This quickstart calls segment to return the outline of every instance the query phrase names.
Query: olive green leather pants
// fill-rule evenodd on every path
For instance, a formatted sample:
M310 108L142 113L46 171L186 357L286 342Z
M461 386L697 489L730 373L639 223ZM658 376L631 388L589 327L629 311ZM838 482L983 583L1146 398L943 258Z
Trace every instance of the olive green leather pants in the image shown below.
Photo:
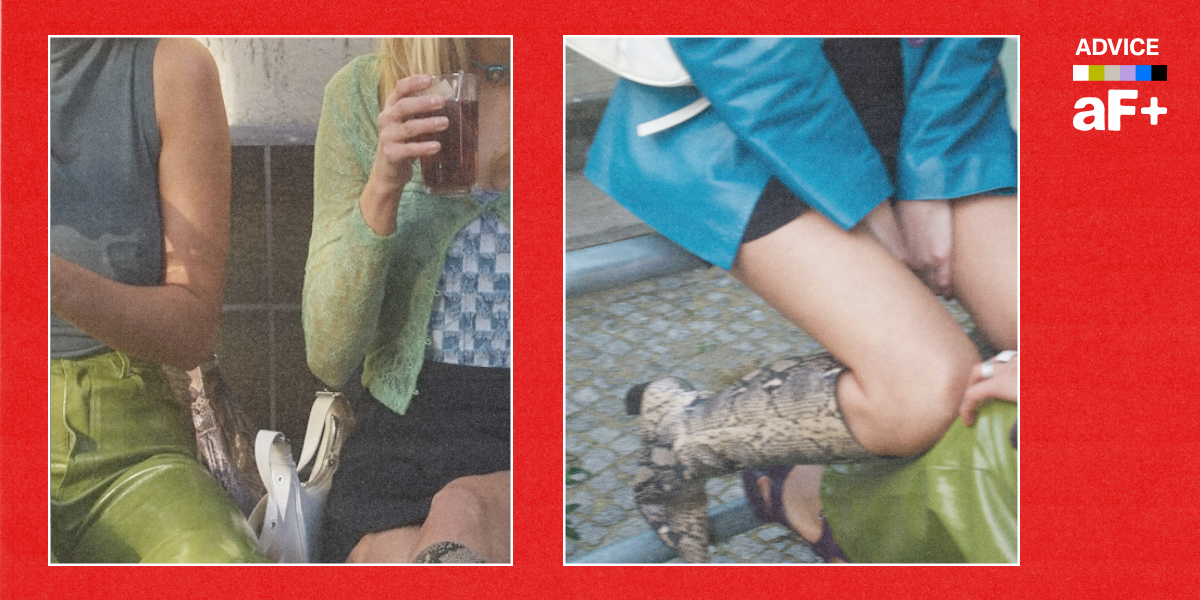
M254 537L246 521L230 497L196 458L195 443L172 396L166 377L158 366L135 360L115 351L80 359L51 359L50 439L51 561L98 563L140 562L151 563L218 563L266 561L256 551Z
M827 518L839 542L852 561L879 563L1014 563L1019 561L1018 486L1018 451L1011 446L1009 433L1017 418L1017 405L993 400L981 407L975 427L966 427L959 418L933 449L918 458L826 467L822 482L822 501Z

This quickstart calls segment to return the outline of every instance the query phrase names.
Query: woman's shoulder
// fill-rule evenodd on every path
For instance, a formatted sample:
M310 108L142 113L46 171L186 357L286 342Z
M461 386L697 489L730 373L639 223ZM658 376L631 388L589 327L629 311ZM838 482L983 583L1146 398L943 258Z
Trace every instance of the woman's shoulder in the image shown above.
M378 66L378 56L374 54L367 54L356 57L340 69L335 74L331 79L326 88L327 94L330 90L347 91L363 91L370 90L373 94L378 85L380 74Z
M189 38L164 38L159 40L155 49L156 76L160 75L185 82L209 82L218 77L216 62L208 49L197 40Z
M216 123L227 123L217 64L209 50L197 40L188 38L163 38L155 46L153 62L154 100L155 112L159 127L165 138L180 127L189 132L193 125L202 124L206 127Z

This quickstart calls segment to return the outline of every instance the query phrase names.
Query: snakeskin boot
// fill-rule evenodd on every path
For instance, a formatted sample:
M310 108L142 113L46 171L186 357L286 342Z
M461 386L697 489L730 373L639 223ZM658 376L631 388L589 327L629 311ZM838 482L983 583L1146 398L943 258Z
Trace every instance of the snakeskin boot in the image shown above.
M484 559L460 543L449 541L444 541L433 544L425 548L414 557L412 563L484 563Z
M845 367L826 353L810 357L784 359L752 372L733 385L717 393L693 390L684 380L668 377L631 389L626 399L628 413L642 416L643 449L635 479L635 499L644 518L666 544L688 563L708 560L708 527L704 483L708 478L745 469L787 464L828 464L860 461L875 458L853 438L836 403L836 382Z

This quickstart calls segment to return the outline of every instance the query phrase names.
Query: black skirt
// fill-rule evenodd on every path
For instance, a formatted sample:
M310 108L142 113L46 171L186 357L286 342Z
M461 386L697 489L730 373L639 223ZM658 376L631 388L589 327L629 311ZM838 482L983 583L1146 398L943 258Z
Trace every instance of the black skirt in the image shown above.
M428 514L433 496L449 482L459 477L511 470L511 369L472 367L426 361L416 383L418 392L405 415L398 415L365 392L355 404L358 424L347 442L328 498L322 535L322 561L342 563L365 534L423 523Z
M823 50L838 78L844 94L861 121L871 143L879 153L887 171L894 183L901 125L904 114L904 82L900 40L884 38L831 38L824 41ZM756 204L742 238L742 243L753 241L777 230L807 211L809 206L772 176Z

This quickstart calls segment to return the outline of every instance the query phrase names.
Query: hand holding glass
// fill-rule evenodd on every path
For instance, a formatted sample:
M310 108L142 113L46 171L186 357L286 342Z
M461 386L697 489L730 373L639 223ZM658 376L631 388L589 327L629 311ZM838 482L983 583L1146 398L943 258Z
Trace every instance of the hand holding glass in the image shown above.
M435 112L424 114L419 117L446 116L450 124L446 129L423 137L422 141L438 141L442 147L436 154L421 157L421 172L427 195L469 194L475 184L478 129L478 79L475 75L460 72L449 75L433 76L431 85L422 94L442 94L446 99L443 108Z

